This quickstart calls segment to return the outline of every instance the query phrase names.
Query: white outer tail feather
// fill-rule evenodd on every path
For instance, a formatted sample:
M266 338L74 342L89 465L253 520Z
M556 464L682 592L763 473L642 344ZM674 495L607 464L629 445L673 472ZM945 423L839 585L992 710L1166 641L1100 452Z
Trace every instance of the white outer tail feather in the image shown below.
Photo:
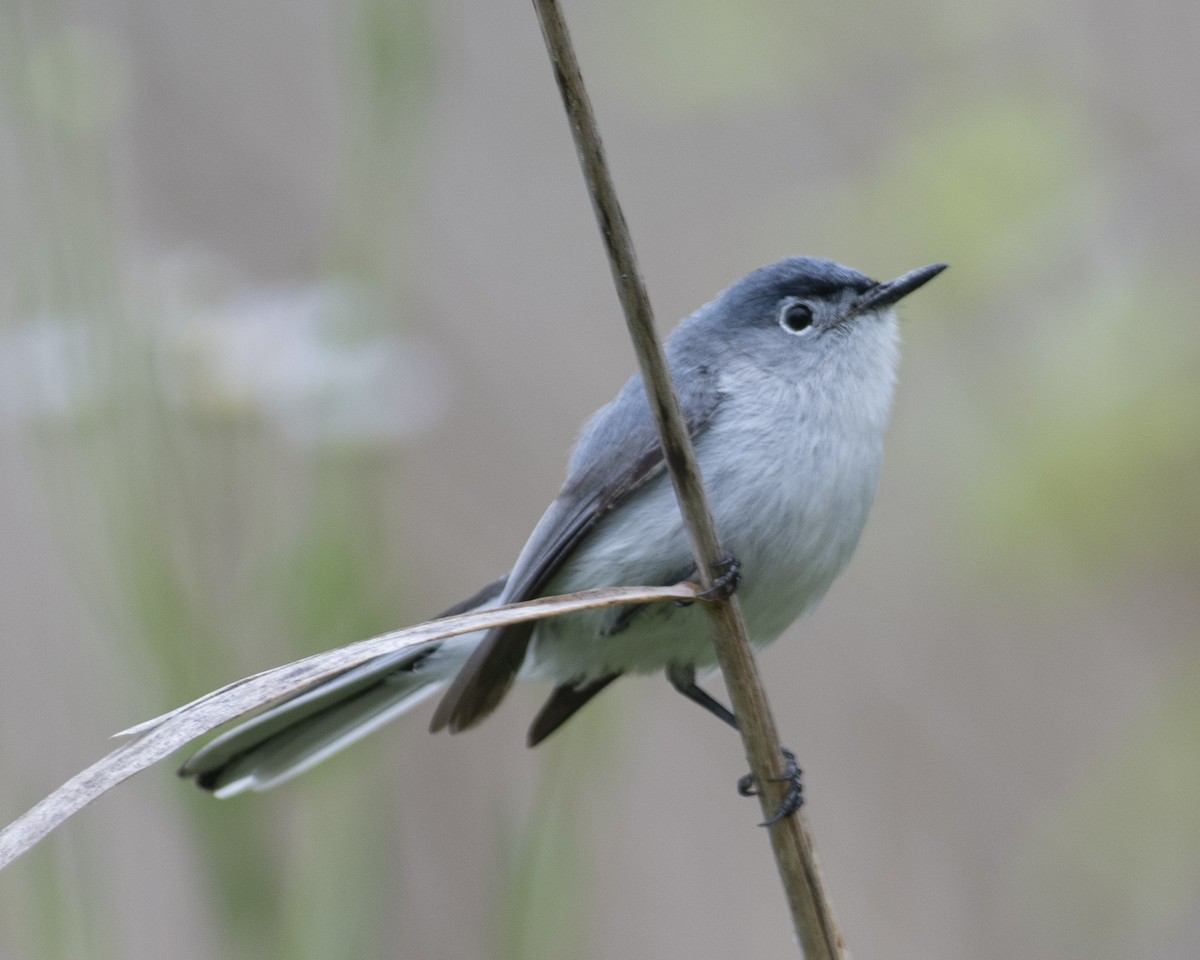
M442 689L460 665L459 657L437 657L438 643L421 649L407 651L364 664L268 710L218 737L186 762L179 775L192 776L218 797L229 797L247 790L263 791L293 778L340 750L362 738Z

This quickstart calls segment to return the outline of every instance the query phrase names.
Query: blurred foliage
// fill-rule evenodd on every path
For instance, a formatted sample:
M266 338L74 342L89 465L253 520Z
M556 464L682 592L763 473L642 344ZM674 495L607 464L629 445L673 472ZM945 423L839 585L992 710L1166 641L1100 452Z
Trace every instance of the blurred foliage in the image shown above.
M121 57L98 32L57 26L49 9L33 40L16 50L0 90L14 121L25 126L23 162L34 187L16 206L43 245L13 252L13 314L44 318L5 345L38 359L30 368L10 371L20 386L0 396L30 418L30 436L86 592L99 607L149 690L141 707L151 714L252 669L370 636L407 621L382 517L398 494L394 438L412 423L362 428L360 409L328 407L369 379L353 350L404 313L403 253L434 47L425 4L364 0L348 14L351 48L346 107L354 116L327 270L352 286L315 298L321 330L301 348L278 340L314 336L304 316L314 298L268 297L231 307L225 292L238 284L226 271L130 264L101 157L125 103ZM219 804L193 790L179 790L195 835L196 863L228 957L345 959L387 954L380 921L394 910L387 845L362 824L380 823L389 798L376 745L364 744L336 764L338 776L309 775L303 792ZM496 935L514 957L563 956L585 914L580 885L561 883L560 866L578 876L583 858L571 830L572 763L561 759L516 851L498 861L505 907ZM18 928L26 957L118 956L105 937L101 865L71 871L43 858L35 860ZM431 389L427 375L377 341L365 344L390 364L384 376ZM419 425L424 396L369 397L393 405ZM297 430L279 422L272 403L307 421ZM308 381L312 364L334 367L324 380Z
M25 109L40 121L52 124L64 132L85 137L104 133L118 117L127 100L126 77L120 65L119 55L97 31L69 27L33 46L26 55L27 74L25 83L7 88L24 96L13 98L13 105Z
M864 251L859 255L886 263L900 248L917 263L940 257L951 262L954 283L930 290L945 302L957 290L969 291L972 297L983 298L1003 292L1007 283L1035 268L1054 245L1085 224L1095 199L1088 170L1094 167L1081 105L1051 98L1036 89L1011 88L997 98L954 104L939 96L935 112L920 97L894 124L906 132L885 155L872 159L847 182L847 192L833 201L834 211L827 219L836 246Z
M787 23L797 25L802 16L795 5L779 0L766 0L737 4L713 0L663 0L659 2L626 4L620 18L608 17L609 24L623 23L620 33L609 41L614 67L610 75L623 81L627 95L642 107L677 116L680 111L738 108L751 101L776 100L790 95L789 86L799 75L812 80L823 61L819 50L805 49L803 32L786 30Z
M1028 885L1023 900L1041 935L1048 938L1050 955L1066 955L1085 930L1093 958L1104 960L1158 954L1146 946L1160 941L1195 908L1194 894L1200 883L1200 775L1200 696L1200 659L1193 657L1107 746L1038 827L1022 857L1020 876Z
M352 94L349 105L358 136L351 141L344 168L339 217L330 266L336 273L364 279L394 296L403 296L404 252L410 243L407 216L416 197L415 175L423 139L421 134L434 65L432 52L435 48L427 5L421 0L359 0L354 9L353 50L350 60Z
M125 246L102 164L105 142L123 104L120 60L97 32L53 27L52 11L44 10L46 26L35 23L3 90L12 118L26 127L24 164L33 187L10 211L22 214L36 243L15 253L11 298L25 314L76 317L68 339L35 388L53 392L59 375L93 385L56 408L58 419L35 426L36 449L86 590L102 607L140 675L155 686L144 710L177 704L262 662L263 633L276 635L280 660L368 636L402 621L401 592L386 562L377 515L394 495L391 457L354 445L301 454L278 447L253 408L203 401L198 407L180 406L179 382L166 380L158 337L162 322L212 307L175 289L162 299L120 255ZM344 788L293 803L305 843L290 845L291 857L280 862L281 838L296 833L277 817L287 800L221 806L193 791L181 791L197 835L195 848L229 957L360 957L378 949L362 884L330 883L317 892L303 888L310 878L365 869L377 847L359 826L384 797L357 798L358 817ZM411 100L428 58L392 54L429 48L422 5L377 4L363 8L359 90L379 121L362 128L377 139L356 149L375 169L367 178L350 169L349 180L383 193L406 177L407 162L395 164L395 104ZM30 957L116 956L100 915L103 869L92 863L78 879L41 868L26 938ZM388 249L396 215L368 198L345 236L361 233L361 249ZM280 482L296 469L309 478L309 491L279 500ZM366 281L389 276L376 259L359 268ZM263 623L263 613L273 609L278 622ZM55 904L70 913L69 923L56 915ZM98 904L82 914L75 904Z
M590 956L588 930L594 844L584 839L595 834L594 827L581 820L581 800L600 771L612 766L620 737L610 704L601 698L588 705L589 723L569 725L546 744L532 803L528 807L523 824L497 862L496 888L505 891L496 901L497 956L506 960L568 960Z
M1123 280L1117 276L1099 289L1087 291L1078 303L1061 305L1058 321L1028 332L1021 357L1022 383L992 426L1004 441L985 462L966 507L973 530L982 534L981 553L1014 576L1061 586L1065 575L1085 576L1100 582L1135 565L1151 571L1180 565L1200 570L1200 505L1195 479L1200 460L1200 346L1187 290L1172 277L1147 274Z

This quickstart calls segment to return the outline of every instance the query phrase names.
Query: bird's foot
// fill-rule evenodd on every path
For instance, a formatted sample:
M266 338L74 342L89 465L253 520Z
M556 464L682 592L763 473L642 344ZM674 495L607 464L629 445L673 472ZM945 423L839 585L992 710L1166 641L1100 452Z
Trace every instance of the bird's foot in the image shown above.
M713 577L712 585L707 589L697 594L695 599L702 601L715 601L728 599L736 590L740 582L740 561L731 554L727 554L723 559L713 564L711 570ZM692 604L693 600L681 600L676 602L676 606L686 606Z
M739 560L731 554L727 554L724 558L713 565L712 570L714 577L712 586L698 595L699 600L724 600L729 598L736 590L740 582L740 573L741 565Z
M781 752L785 762L784 774L780 777L772 778L772 782L780 782L789 784L773 815L759 826L769 826L793 814L803 806L804 802L802 771L798 765L794 755L790 750L783 748ZM753 773L741 777L737 784L737 790L740 796L756 796L761 793Z

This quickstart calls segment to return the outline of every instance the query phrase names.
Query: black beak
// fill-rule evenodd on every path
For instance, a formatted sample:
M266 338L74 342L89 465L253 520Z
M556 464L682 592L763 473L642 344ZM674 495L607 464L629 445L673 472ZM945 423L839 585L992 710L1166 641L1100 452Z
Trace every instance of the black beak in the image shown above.
M939 263L916 269L894 280L878 284L860 295L854 307L854 313L860 313L876 310L892 305L925 284L946 269L949 264Z

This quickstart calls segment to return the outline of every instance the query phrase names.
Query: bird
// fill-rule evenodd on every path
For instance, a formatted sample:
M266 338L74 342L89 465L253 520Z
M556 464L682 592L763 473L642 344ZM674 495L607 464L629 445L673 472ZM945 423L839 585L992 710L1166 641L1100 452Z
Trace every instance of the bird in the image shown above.
M678 324L664 347L721 543L729 554L716 586L737 590L751 644L761 650L814 607L852 558L875 497L897 370L900 334L894 305L947 268L938 262L884 283L827 259L792 256L747 274ZM716 664L710 626L701 605L658 603L589 610L428 643L378 657L269 708L219 736L185 762L178 773L219 797L274 788L440 692L430 729L457 732L473 727L495 711L516 680L549 680L554 689L529 727L528 745L536 746L620 676L662 672L676 689L735 728L734 713L697 685L696 677ZM449 610L450 614L584 589L635 584L664 585L698 577L641 377L635 374L584 426L569 462L565 481L507 573ZM799 770L785 750L797 797ZM739 790L754 792L743 777Z

